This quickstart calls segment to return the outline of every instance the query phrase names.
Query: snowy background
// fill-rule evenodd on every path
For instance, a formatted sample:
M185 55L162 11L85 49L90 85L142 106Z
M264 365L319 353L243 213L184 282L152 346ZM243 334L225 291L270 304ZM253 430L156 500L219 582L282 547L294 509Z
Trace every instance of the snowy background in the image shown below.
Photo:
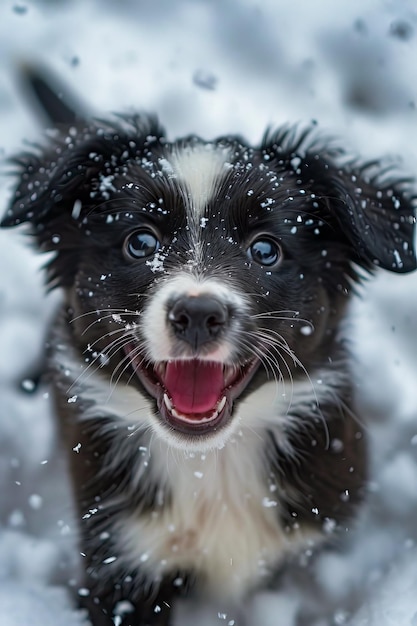
M0 0L0 156L2 160L20 148L25 140L37 140L42 126L18 84L19 67L30 61L47 64L99 113L137 109L156 111L172 137L195 132L206 138L237 131L256 143L267 125L316 119L321 127L345 139L348 147L368 158L390 153L402 160L405 171L415 175L417 164L417 8L414 0L122 0L71 1ZM372 446L372 495L343 554L325 553L306 572L285 578L279 591L258 596L250 607L250 626L295 626L300 606L309 626L417 626L417 275L399 276L380 273L353 305L350 328L356 363L358 401L367 417ZM0 626L81 626L84 617L72 607L66 589L77 563L70 493L65 468L57 447L47 391L34 380L41 366L44 335L58 296L44 298L40 260L32 255L22 234L16 231L0 231ZM3 164L0 185L0 212L4 211L12 186ZM180 624L206 624L202 616L193 616ZM207 620L207 624L227 624L223 617Z

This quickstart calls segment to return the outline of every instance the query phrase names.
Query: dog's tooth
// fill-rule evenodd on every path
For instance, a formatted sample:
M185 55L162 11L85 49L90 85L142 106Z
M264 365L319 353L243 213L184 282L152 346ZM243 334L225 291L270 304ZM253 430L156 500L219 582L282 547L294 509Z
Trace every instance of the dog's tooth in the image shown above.
M223 397L218 404L216 408L216 411L218 415L223 409L226 403L226 396L223 396Z
M164 362L160 362L156 364L155 363L154 369L157 374L161 377L163 377L165 373L166 369L166 365Z
M184 416L178 413L175 408L172 407L172 403L171 405L172 409L169 409L173 417L184 420L185 419ZM186 419L185 421L187 421Z
M167 394L164 394L163 397L164 402L168 410L173 414L174 414L173 410L174 411L172 403L170 399Z
M186 415L181 414L174 408L170 399L165 393L163 399L166 405L172 416L183 421L193 424L197 422L201 424L204 423L210 422L217 418L220 413L223 409L226 403L226 396L223 396L217 405L214 411L207 417L197 420L188 418Z
M235 376L235 370L233 366L227 366L225 367L224 376L225 386L228 386L234 378Z

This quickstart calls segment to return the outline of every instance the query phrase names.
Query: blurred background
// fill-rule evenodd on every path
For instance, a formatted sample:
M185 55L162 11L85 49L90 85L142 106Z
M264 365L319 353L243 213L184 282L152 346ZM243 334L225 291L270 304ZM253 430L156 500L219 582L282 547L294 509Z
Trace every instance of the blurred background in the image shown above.
M390 154L407 174L417 174L417 4L412 0L195 0L2 0L0 8L0 213L5 211L13 186L6 160L26 143L40 140L45 123L22 83L23 69L29 65L49 68L77 98L99 116L107 112L141 110L156 112L172 138L193 132L207 139L220 134L238 133L257 143L267 126L315 120L322 130L336 136L348 151L370 159ZM353 304L348 326L352 345L358 402L367 420L372 447L371 497L342 553L327 553L283 580L279 589L255 597L248 611L252 626L279 626L349 624L353 626L417 626L417 275L398 276L379 273ZM54 428L47 388L38 383L45 333L60 294L43 295L42 259L33 256L24 233L0 230L0 626L78 626L84 618L72 608L64 587L75 571L77 555L69 487ZM198 624L227 624L215 612L198 617ZM195 615L183 616L181 624L197 624Z

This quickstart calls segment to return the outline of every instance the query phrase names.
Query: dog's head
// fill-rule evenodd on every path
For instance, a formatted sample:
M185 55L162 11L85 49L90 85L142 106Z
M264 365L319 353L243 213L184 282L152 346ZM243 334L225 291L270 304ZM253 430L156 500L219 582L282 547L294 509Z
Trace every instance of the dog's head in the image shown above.
M353 284L377 266L396 272L408 272L417 268L413 246L414 204L406 183L374 164L360 166L346 160L340 152L314 137L314 133L290 128L267 134L260 146L252 149L241 138L225 137L208 143L193 136L170 144L154 118L131 117L112 123L94 123L58 131L47 146L16 159L20 180L12 204L3 221L3 227L29 222L40 250L54 253L48 265L50 285L65 288L78 347L113 380L121 378L154 400L157 410L147 418L162 435L180 445L191 438L217 441L234 428L234 408L249 392L269 379L294 379L304 371L330 363L337 326Z

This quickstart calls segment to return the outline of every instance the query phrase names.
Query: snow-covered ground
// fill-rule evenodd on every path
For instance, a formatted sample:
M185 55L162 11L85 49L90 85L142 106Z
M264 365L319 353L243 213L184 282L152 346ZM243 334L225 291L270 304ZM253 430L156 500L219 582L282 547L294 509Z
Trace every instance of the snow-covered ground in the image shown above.
M368 157L389 153L402 158L405 171L414 174L417 166L417 8L413 0L293 0L289 2L278 0L118 0L66 1L2 0L0 7L0 157L6 157L40 135L40 126L16 79L23 63L40 62L49 65L98 112L140 109L156 111L172 136L195 132L206 138L235 131L256 142L268 124L317 119L321 127L349 140L346 145ZM356 359L358 400L368 420L373 456L372 495L343 554L324 553L311 568L285 577L279 590L258 595L250 609L251 626L295 626L299 607L305 607L307 626L349 624L353 626L417 626L417 275L397 276L382 273L363 291L363 299L354 302L351 318L351 335ZM47 388L34 387L32 380L41 364L44 335L57 296L43 297L41 261L32 255L22 234L0 230L0 626L80 626L84 619L71 605L65 586L71 579L77 561L70 493L64 464L57 448ZM1 176L0 211L5 208L12 181ZM182 618L181 624L205 624L204 617L194 615ZM214 623L228 623L219 617Z

